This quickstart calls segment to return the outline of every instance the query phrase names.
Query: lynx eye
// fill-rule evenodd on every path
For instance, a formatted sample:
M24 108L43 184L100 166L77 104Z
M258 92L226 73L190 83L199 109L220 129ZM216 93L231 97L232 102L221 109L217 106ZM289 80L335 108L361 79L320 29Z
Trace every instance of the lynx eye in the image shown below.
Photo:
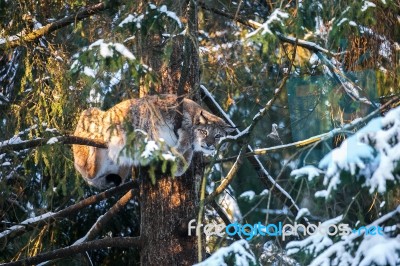
M205 130L199 129L200 133L204 136L207 136L208 134L209 133Z
M217 139L221 139L219 138L224 137L220 134L216 134L215 137Z

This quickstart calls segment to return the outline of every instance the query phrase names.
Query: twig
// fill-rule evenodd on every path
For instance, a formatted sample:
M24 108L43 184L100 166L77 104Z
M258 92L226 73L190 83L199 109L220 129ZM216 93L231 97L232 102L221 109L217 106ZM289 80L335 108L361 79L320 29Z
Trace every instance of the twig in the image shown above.
M275 90L274 95L267 103L264 108L261 109L254 117L251 124L244 130L235 136L231 137L227 137L224 139L232 139L237 140L245 137L249 135L252 131L256 125L261 119L270 109L275 100L277 99L283 88L287 80L289 75L286 75L282 81L280 86ZM234 164L231 168L226 177L222 181L220 185L205 199L205 203L208 204L225 189L228 188L227 187L233 179L237 172L240 166L243 162L244 153L248 145L248 141L244 141L238 156ZM289 68L289 74L292 65L292 63Z
M220 218L222 219L226 226L227 226L232 223L231 222L229 218L222 208L218 205L216 201L212 201L210 204L214 209L217 213ZM238 234L236 234L232 237L235 238L237 240L239 240L243 238Z
M251 133L255 126L261 119L270 109L280 93L283 89L290 74L293 63L295 59L296 53L296 46L293 53L291 62L289 68L288 73L283 79L279 87L275 90L274 95L260 111L255 115L251 124L244 130L237 135L230 139L237 139L244 137L242 136L247 136ZM232 180L237 171L242 163L243 156L246 149L252 151L251 147L248 145L248 141L245 141L234 164L230 170L227 175L216 190L211 193L204 202L209 203L226 188ZM288 193L281 188L269 174L255 155L254 157L250 157L250 161L255 167L258 173L262 172L264 175L259 175L262 181L266 181L266 177L272 184L272 186L266 186L271 189L271 188L277 187L285 198L291 199L292 205L293 206L292 210L296 215L299 209L293 200ZM202 91L208 94L209 98L211 96L204 86L202 86ZM235 126L231 120L229 120L232 126ZM219 111L224 113L222 109L219 107ZM222 116L226 117L226 113Z

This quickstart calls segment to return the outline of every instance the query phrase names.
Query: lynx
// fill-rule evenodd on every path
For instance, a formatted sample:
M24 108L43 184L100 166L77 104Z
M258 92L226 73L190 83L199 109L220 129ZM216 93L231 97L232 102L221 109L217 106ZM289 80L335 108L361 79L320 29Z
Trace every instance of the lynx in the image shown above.
M192 159L193 154L196 150L206 155L214 153L219 139L230 133L233 129L220 118L206 111L193 101L188 99L183 99L183 107L181 127L174 131L175 118L179 115L179 99L174 95L163 95L159 96L148 96L138 99L132 99L121 102L105 112L97 108L91 108L83 111L78 122L74 135L87 138L102 140L108 144L107 149L81 145L73 145L74 163L76 169L90 185L102 189L118 185L128 177L131 167L139 165L138 157L124 153L124 149L127 143L127 134L133 130L139 130L147 133L147 138L153 140L161 139L178 154L177 159L177 170L174 176L180 176L185 173Z

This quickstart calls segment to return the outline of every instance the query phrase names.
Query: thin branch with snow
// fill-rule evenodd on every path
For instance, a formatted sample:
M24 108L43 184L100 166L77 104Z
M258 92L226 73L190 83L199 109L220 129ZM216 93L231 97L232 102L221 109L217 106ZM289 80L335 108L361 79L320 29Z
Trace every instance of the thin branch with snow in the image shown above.
M82 145L91 146L99 148L108 148L107 144L102 140L98 139L92 139L86 138L70 135L62 136L44 138L40 138L29 140L22 140L19 138L13 138L9 140L3 141L0 142L0 152L13 151L25 150L26 149L33 148L45 145L51 145L56 143L69 144L75 144Z

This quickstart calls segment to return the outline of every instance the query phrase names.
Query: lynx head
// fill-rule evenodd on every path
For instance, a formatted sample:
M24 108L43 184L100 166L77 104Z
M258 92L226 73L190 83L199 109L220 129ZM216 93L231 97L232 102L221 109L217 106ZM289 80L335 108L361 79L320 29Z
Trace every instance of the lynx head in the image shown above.
M194 151L198 151L203 152L203 154L209 155L215 152L217 144L222 137L224 137L235 130L220 118L205 111L201 111L194 119L194 124L193 128L194 132Z

